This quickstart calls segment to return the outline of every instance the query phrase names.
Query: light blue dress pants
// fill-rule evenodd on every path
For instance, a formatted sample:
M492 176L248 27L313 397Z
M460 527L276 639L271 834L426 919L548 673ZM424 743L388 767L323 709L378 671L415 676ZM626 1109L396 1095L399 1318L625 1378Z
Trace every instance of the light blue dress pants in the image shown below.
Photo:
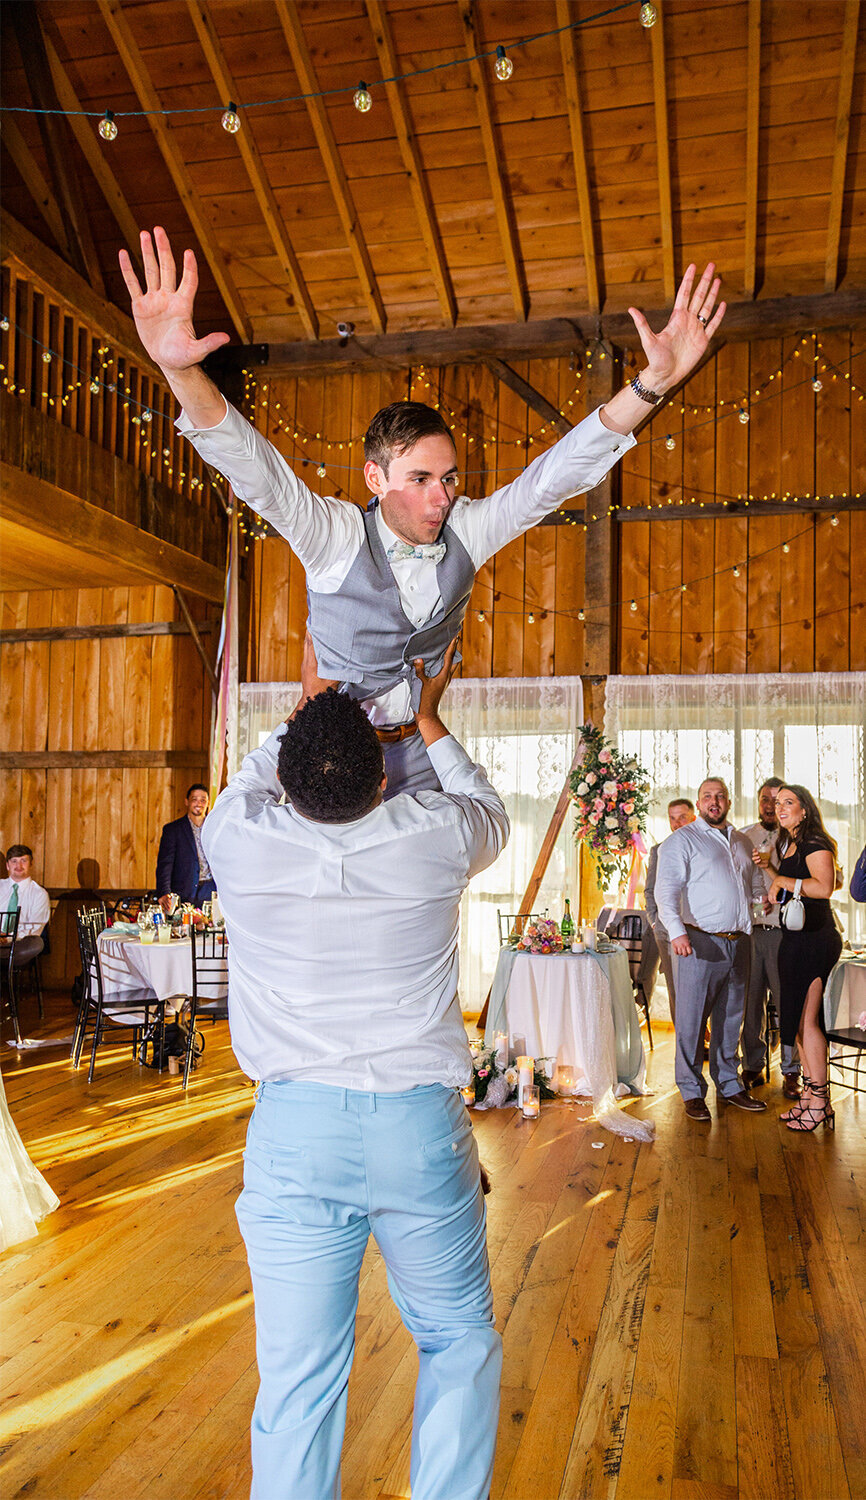
M353 1357L359 1274L368 1236L372 1232L386 1262L390 1291L419 1352L411 1454L412 1500L486 1500L492 1476L502 1356L500 1336L494 1328L486 1238L486 1220L476 1145L467 1111L457 1091L435 1084L395 1094L355 1091L315 1084L279 1082L260 1084L247 1138L243 1190L236 1208L253 1279L260 1386L252 1421L253 1500L338 1500L348 1381Z

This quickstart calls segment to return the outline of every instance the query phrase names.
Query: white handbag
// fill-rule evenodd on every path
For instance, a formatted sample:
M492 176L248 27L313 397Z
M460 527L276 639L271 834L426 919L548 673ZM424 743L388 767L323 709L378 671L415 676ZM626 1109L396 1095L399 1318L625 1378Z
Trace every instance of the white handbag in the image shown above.
M803 879L797 879L791 899L782 905L780 911L780 921L787 931L799 931L803 929L805 924L805 909L801 894Z

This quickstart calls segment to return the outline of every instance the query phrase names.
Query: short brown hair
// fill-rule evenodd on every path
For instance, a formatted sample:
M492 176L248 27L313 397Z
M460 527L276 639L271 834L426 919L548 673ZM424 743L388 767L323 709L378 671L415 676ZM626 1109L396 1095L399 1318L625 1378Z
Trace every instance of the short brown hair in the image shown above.
M444 435L453 443L452 433L440 412L422 402L405 400L392 403L376 413L369 425L364 438L365 460L377 463L387 478L391 459L411 449L423 436Z
M28 857L33 860L33 853L32 849L24 844L13 844L6 851L5 858L7 861L12 858L24 857Z
M693 812L695 811L694 804L691 799L684 797L676 797L669 802L667 808L668 812L674 808L683 805Z

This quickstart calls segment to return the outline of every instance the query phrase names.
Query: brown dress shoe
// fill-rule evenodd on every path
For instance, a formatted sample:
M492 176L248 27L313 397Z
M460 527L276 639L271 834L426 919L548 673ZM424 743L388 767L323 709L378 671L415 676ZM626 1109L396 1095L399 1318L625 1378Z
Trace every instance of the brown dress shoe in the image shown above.
M796 1073L783 1074L783 1094L786 1099L793 1100L798 1100L801 1096L801 1088L800 1075Z
M764 1071L742 1070L741 1077L743 1088L747 1090L755 1086L764 1084Z
M689 1119L700 1122L709 1122L711 1119L711 1115L704 1100L700 1098L692 1098L684 1101L685 1114Z
M764 1112L767 1108L766 1102L753 1097L744 1089L728 1097L717 1093L717 1098L720 1105L731 1105L749 1112Z

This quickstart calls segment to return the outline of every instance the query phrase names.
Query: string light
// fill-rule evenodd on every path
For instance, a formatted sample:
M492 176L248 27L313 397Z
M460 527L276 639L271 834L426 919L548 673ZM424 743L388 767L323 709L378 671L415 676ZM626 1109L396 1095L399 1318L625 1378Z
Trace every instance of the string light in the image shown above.
M486 617L484 610L479 610L477 614L477 619L479 623L484 623Z
M355 107L359 112L364 113L368 112L372 106L372 98L365 82L361 81L353 96L353 102Z
M816 394L821 392L823 388L823 382L817 377L811 381L811 385L812 389Z
M740 569L738 565L734 565L732 570L734 578L740 578Z
M118 128L115 122L114 113L107 109L98 127L98 134L105 141L110 142L117 138Z
M236 109L235 103L231 100L221 117L221 124L223 129L230 134L235 134L241 129L241 121Z
M577 617L578 621L583 622L585 621L585 612L582 608L578 610Z
M327 471L325 465L321 464L317 467L316 474L321 479L325 479Z
M750 414L748 409L744 407L741 407L738 412L738 419L740 423L744 425L749 423L750 418Z
M8 318L4 316L5 317L0 318L0 328L4 332L8 332L10 327L10 323Z
M529 612L527 616L527 623L531 625L535 623L535 616L533 612Z
M645 3L641 4L639 15L641 25L646 29L650 29L656 24L658 13L655 5L649 0L645 0Z
M839 525L839 520L838 515L834 514L830 516L830 524L835 527Z
M629 606L630 612L635 613L637 612L637 604L635 599L631 599Z
M668 434L665 439L665 448L669 451L674 451L676 446L676 442L673 436Z
M512 76L513 70L513 62L507 55L504 46L498 45L496 49L496 59L494 65L494 72L498 80L505 82Z
M786 542L782 544L782 549L781 549L784 554L788 554L790 551L790 545Z
M47 350L43 350L42 357L42 362L47 365L51 363L53 356L51 350L45 349Z

